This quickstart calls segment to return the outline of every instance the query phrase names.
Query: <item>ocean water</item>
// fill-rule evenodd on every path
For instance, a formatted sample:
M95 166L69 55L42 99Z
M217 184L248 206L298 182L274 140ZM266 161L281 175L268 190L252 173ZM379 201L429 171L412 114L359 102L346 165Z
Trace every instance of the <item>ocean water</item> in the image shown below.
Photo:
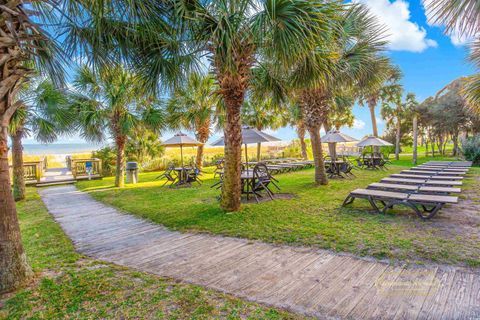
M99 144L77 143L66 144L60 143L55 143L51 144L24 144L24 154L31 155L65 155L77 153L81 153L90 152L101 148L105 145Z

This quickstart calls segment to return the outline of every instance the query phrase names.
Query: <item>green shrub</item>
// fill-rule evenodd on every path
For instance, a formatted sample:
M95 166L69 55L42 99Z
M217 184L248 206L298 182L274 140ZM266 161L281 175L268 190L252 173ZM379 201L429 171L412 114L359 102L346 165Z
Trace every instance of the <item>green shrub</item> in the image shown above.
M104 148L97 150L92 153L92 157L100 159L102 162L102 175L105 176L113 176L115 172L116 156L115 148L108 146L104 147Z
M480 135L476 135L476 136L462 140L462 150L466 160L472 161L475 165L480 165Z

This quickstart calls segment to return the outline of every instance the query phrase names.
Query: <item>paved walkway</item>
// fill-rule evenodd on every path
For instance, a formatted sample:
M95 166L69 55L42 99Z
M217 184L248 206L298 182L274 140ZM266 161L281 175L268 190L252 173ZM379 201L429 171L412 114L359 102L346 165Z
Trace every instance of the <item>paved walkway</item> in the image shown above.
M88 194L77 191L73 185L39 189L42 198L50 212L72 240L79 251L92 257L152 273L202 285L254 301L321 318L376 319L480 319L480 274L448 266L433 266L415 267L395 266L325 251L274 245L234 238L174 232L131 215L123 214L115 209L94 200Z
M43 176L40 181L42 183L49 183L63 181L74 180L73 176L71 171L66 168L51 168L53 169L48 169L44 172Z

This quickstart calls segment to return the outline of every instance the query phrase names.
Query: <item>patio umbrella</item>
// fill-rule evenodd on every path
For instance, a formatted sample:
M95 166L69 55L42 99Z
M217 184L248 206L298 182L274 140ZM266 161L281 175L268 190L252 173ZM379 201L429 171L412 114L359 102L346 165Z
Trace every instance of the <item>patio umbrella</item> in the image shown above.
M332 130L322 137L321 136L321 141L325 143L340 143L358 141L358 139L356 139L340 132L341 131L336 130Z
M392 146L393 144L374 136L368 136L360 141L360 142L355 145L359 147L374 146Z
M355 145L358 147L362 147L371 146L372 148L372 159L373 157L373 147L392 146L393 144L374 136L368 136L363 139L358 143Z
M345 134L344 134L337 130L332 130L322 137L321 138L322 143L327 143L332 144L349 142L358 141L358 140ZM336 154L333 155L331 154L332 159L335 160L334 158L336 158Z
M245 152L247 167L248 171L248 161L247 144L257 143L281 141L282 140L273 136L261 131L254 128L248 127L242 127L242 142L245 146ZM213 146L225 146L225 141L224 136L210 144Z
M181 132L179 132L172 137L163 142L161 145L168 147L180 147L181 151L181 164L183 169L184 164L183 163L183 148L184 146L189 147L193 147L203 145L203 143L199 142L192 138Z

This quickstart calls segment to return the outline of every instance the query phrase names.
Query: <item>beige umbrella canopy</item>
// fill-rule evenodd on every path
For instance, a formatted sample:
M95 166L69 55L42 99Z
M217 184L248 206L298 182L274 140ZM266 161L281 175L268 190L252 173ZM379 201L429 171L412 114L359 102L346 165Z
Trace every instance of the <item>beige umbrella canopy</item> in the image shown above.
M392 146L393 144L374 136L368 136L360 141L360 142L355 145L359 147L374 146Z
M250 127L246 126L242 128L242 142L245 146L245 153L246 157L247 167L248 169L248 161L247 144L257 143L281 141L282 140L273 136L261 131ZM213 146L225 146L225 141L224 137L223 137L210 144Z
M181 132L179 132L172 137L163 142L162 145L168 147L180 147L181 151L181 158L182 168L183 166L183 146L190 147L200 146L204 144L200 142L199 142L192 138Z
M332 130L322 137L321 138L322 143L329 143L329 146L333 146L329 148L330 155L333 160L336 160L336 155L335 144L338 143L342 143L349 142L358 141L358 140L345 134L344 134L337 130Z
M321 136L321 141L324 143L340 143L358 141L358 139L356 139L340 132L341 131L334 130L336 131L331 131L322 137Z

